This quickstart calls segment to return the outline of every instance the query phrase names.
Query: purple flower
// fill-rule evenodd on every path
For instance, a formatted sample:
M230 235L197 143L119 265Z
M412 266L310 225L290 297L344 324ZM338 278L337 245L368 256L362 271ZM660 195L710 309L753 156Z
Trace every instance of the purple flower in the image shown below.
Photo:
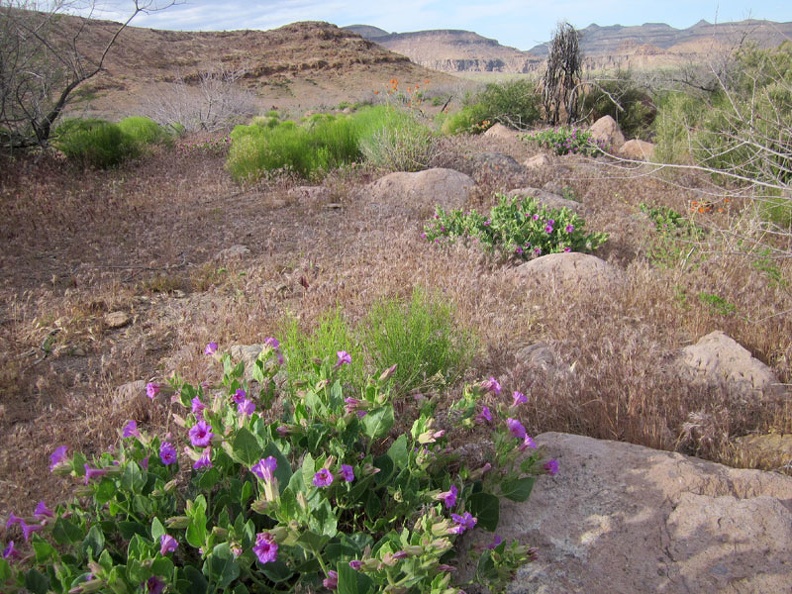
M160 578L156 576L152 576L147 580L146 585L146 590L148 594L160 594L164 591L165 587L165 583Z
M493 377L491 377L487 380L481 383L481 387L486 390L495 394L495 395L499 395L501 392L501 386L497 380Z
M68 449L67 446L58 446L55 450L50 457L51 464L50 465L50 469L51 471L61 464L66 460L66 453Z
M276 350L280 347L280 343L279 342L276 338L272 337L267 337L264 341L264 345Z
M338 573L333 570L328 570L326 578L322 582L324 587L333 590L337 589L338 583Z
M177 453L175 447L169 442L166 441L161 444L159 452L159 456L163 464L166 466L173 464L177 462Z
M539 219L540 218L538 214L534 214L532 218L534 221L538 221Z
M539 247L538 247L534 249L534 253L538 256L541 255L542 251L543 250Z
M352 466L347 464L342 464L339 473L345 482L353 482L355 479L354 471Z
M205 447L209 445L214 435L211 426L203 420L199 420L188 432L191 442L194 447Z
M564 249L564 253L570 253L572 251L570 247L565 247Z
M14 559L20 557L20 553L15 549L14 540L10 540L2 552L2 559Z
M548 223L545 227L544 231L548 234L551 234L554 230L553 226L549 224Z
M177 540L173 537L167 534L161 534L161 541L160 554L164 556L168 553L173 552L177 549L179 544Z
M210 356L215 354L218 349L218 345L216 342L212 341L206 345L204 352L205 355Z
M122 431L122 438L140 437L140 433L137 427L137 423L133 420L129 420L123 428Z
M11 512L8 519L6 523L6 529L8 529L12 526L23 522L25 521L21 518L17 516L12 512Z
M251 467L251 472L263 480L268 481L273 481L274 473L277 467L277 460L274 456L269 456L265 459L262 459Z
M349 565L353 570L358 571L362 568L363 563L359 560L351 560L350 562L349 560Z
M492 543L487 547L491 550L494 549L498 546L503 542L503 538L499 535L496 534L494 537Z
M48 508L44 501L40 501L37 505L34 511L34 517L37 519L42 520L47 517L54 517L54 514L52 510Z
M322 468L315 474L312 481L314 486L319 487L326 487L330 486L333 482L334 478L331 472L327 468Z
M468 512L465 512L461 515L451 513L451 517L456 526L451 529L451 533L457 534L461 534L470 529L474 528L478 520Z
M526 435L523 439L523 443L518 447L519 451L524 451L529 448L534 449L536 448L536 444L532 438L526 434Z
M255 403L251 400L246 398L238 403L238 414L245 416L250 416L254 413L256 408Z
M347 397L344 399L345 405L345 413L348 414L356 413L361 418L365 415L367 411L365 409L367 405L364 401L353 397Z
M507 418L506 422L509 430L513 436L519 439L524 439L527 435L526 431L524 427L518 420L511 418Z
M457 501L458 493L458 489L455 485L451 485L449 491L439 493L437 497L442 502L444 506L448 509L455 507Z
M147 471L149 464L149 457L147 456L140 461L139 465L142 469L146 469Z
M525 403L528 401L527 397L522 393L518 391L513 391L513 406L517 406Z
M235 394L232 396L232 400L237 404L239 404L245 400L247 395L245 390L240 388L236 390Z
M477 417L478 420L485 422L492 422L492 414L488 406L483 406L481 413Z
M161 385L157 383L153 382L149 382L146 386L146 394L150 399L154 399L159 393L161 389Z
M544 469L549 475L554 476L558 474L559 469L559 465L557 459L549 459L543 466Z
M91 468L88 464L84 464L85 475L84 480L84 484L88 484L92 480L97 477L103 476L107 473L107 469L95 469Z
M565 228L566 233L571 233L573 232L575 228L572 224L568 224Z
M351 364L352 360L351 359L351 355L345 351L337 351L337 362L335 366L337 368L343 365L347 364Z
M273 562L277 559L278 545L275 541L275 537L269 532L257 533L256 542L253 547L253 551L256 555L260 563L264 564Z
M522 256L524 252L523 251L522 247L518 246L517 246L515 250L515 253L520 256Z
M191 401L191 412L197 416L202 414L206 407L201 401L199 397L195 396Z
M204 468L212 468L211 455L211 447L206 447L201 454L197 461L193 465L193 469L198 470Z

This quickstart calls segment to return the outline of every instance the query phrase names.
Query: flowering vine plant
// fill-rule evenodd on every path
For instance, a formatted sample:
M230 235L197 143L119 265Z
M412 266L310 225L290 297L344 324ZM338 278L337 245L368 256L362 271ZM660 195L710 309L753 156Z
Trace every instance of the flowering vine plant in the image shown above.
M523 137L526 141L531 142L550 149L556 154L560 156L571 154L578 154L595 157L609 151L610 147L600 139L594 138L590 131L573 126L567 127L561 127L554 128L532 134L528 134Z
M42 501L29 517L12 514L7 520L0 569L0 589L5 592L64 593L247 593L339 591L346 594L379 592L451 594L463 591L452 573L465 552L460 539L466 532L498 529L501 497L523 502L529 497L536 475L557 473L557 462L545 459L518 418L527 397L516 391L509 402L495 378L466 387L445 417L455 419L453 426L439 427L433 399L393 403L388 388L393 367L351 396L337 378L339 369L352 361L348 353L339 350L336 360L319 362L299 377L285 377L279 342L270 337L249 371L211 343L204 352L223 363L222 383L193 385L174 376L168 383L147 386L151 401L169 399L183 412L172 415L177 429L163 437L149 433L131 419L119 430L119 445L92 460L61 445L51 456L51 471L75 481L75 499L51 509ZM466 552L478 556L475 580L498 592L519 565L531 558L530 549L494 535L488 549ZM487 463L467 464L458 444L469 443L473 434L482 435Z
M476 242L486 249L511 259L526 260L551 253L570 252L592 252L607 240L608 234L599 232L585 233L585 220L568 208L554 209L543 207L533 197L501 195L497 204L485 215L474 210L467 212L458 209L448 212L438 208L434 218L424 226L423 238L433 242L452 241L458 240Z

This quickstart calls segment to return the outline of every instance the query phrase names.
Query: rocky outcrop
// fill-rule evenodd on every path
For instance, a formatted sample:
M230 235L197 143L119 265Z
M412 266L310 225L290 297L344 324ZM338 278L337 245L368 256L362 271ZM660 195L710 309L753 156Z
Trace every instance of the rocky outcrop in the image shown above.
M418 172L398 172L389 174L369 184L359 193L359 197L365 204L367 208L383 215L393 215L416 216L424 218L432 215L438 206L446 210L463 208L475 186L473 179L463 173L451 169L435 168Z
M592 139L596 142L608 152L618 152L625 143L625 138L617 122L611 116L607 115L597 120L589 129Z
M623 279L623 274L619 269L592 255L574 252L549 254L529 261L513 269L512 273L517 280L531 286L552 291L567 289L574 287L584 287L588 289L600 288L605 289L621 283Z
M512 594L597 594L661 592L665 594L714 593L788 593L792 571L792 478L768 472L735 469L675 453L663 452L630 444L548 432L535 438L559 462L560 474L538 480L529 502L502 506L500 535L535 547L537 560L521 568L508 590Z
M653 161L655 144L637 139L632 139L625 142L619 150L618 155L626 159L645 161Z

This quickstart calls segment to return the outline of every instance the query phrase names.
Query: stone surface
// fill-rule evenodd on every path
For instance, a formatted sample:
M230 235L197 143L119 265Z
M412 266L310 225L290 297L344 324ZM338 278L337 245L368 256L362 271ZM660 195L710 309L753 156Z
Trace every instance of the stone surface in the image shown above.
M131 316L127 312L121 311L116 311L108 313L104 317L104 322L107 327L113 329L118 329L126 326L130 324L132 320Z
M606 115L594 122L589 129L593 140L604 143L606 150L618 152L625 143L625 139L617 122L611 116Z
M501 123L496 123L484 132L484 136L487 137L499 138L508 139L516 138L518 136L518 132L509 128Z
M527 169L531 169L535 170L549 168L552 164L552 159L546 154L542 153L530 158L523 162L523 164Z
M556 477L540 477L528 502L506 504L501 508L502 526L498 533L537 548L537 560L521 568L507 591L511 594L539 593L543 594L684 593L789 593L792 571L792 478L768 472L735 469L674 453L654 450L640 446L557 433L545 433L535 440L559 461L560 471Z
M550 290L563 289L574 287L594 288L595 287L606 288L622 282L624 277L619 269L592 255L574 252L551 254L531 260L513 269L512 274L522 282L544 287Z
M468 175L451 169L434 168L418 172L398 172L389 174L369 184L360 192L359 197L366 205L366 207L383 215L396 215L417 216L425 218L434 214L436 206L449 210L464 208L476 183Z
M692 375L693 379L712 385L724 385L731 395L744 397L753 396L759 397L782 396L785 390L771 369L765 364L752 356L749 351L721 331L715 331L703 337L694 345L686 347L682 351L680 362L682 369Z
M645 161L652 161L654 156L654 151L655 145L652 143L637 139L631 139L622 145L618 152L619 156L627 159Z

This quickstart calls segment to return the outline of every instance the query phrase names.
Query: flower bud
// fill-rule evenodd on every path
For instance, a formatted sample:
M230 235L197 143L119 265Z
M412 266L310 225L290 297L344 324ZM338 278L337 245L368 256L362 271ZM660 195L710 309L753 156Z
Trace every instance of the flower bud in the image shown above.
M190 524L190 518L186 516L175 516L170 518L166 519L165 524L168 528L179 529L186 529Z

